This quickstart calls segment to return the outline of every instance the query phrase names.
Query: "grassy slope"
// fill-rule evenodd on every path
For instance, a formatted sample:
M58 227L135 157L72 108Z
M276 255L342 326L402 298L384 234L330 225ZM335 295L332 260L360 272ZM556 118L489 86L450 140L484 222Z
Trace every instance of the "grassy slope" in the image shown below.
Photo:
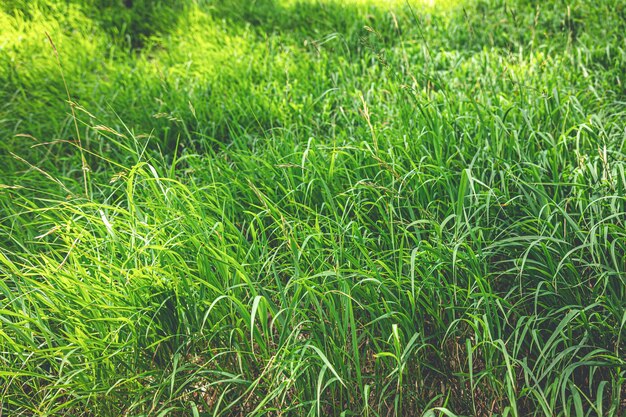
M624 127L626 3L616 0L435 2L435 7L366 1L135 1L130 10L115 0L21 1L0 4L0 371L0 415L225 415L418 415L437 407L459 415L620 416L625 412L626 286L626 157ZM45 32L55 43L74 106L69 107L60 69Z

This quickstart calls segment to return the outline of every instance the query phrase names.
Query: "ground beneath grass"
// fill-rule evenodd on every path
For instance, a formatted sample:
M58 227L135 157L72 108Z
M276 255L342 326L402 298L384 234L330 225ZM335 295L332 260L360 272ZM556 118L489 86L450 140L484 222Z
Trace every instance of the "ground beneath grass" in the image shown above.
M328 0L14 0L0 4L0 416L468 416L621 417L626 410L626 1L420 0Z

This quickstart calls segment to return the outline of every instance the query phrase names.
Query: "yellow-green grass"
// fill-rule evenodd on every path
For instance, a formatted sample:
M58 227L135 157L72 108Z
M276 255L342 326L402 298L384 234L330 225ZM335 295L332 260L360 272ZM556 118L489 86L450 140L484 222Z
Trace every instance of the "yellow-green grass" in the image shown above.
M620 0L517 1L486 0L442 1L104 0L14 0L0 5L0 416L326 416L622 416L626 409L626 152L625 147L626 3Z

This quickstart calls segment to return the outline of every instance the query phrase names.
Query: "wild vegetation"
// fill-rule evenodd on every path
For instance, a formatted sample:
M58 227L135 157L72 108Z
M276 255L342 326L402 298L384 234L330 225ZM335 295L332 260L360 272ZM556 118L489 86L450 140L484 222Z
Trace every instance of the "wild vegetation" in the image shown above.
M435 0L431 1L319 0L8 0L0 5L0 416L576 416L623 416L626 411L626 5L623 0Z

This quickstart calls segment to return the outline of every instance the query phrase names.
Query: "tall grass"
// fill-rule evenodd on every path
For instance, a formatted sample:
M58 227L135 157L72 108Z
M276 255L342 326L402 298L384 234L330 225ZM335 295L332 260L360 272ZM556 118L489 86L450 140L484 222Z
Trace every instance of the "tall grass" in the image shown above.
M230 1L141 2L37 0L0 5L0 164L0 415L133 416L341 415L390 416L621 416L626 410L626 161L624 133L625 6L621 1L587 2L474 1L421 3L357 1Z

